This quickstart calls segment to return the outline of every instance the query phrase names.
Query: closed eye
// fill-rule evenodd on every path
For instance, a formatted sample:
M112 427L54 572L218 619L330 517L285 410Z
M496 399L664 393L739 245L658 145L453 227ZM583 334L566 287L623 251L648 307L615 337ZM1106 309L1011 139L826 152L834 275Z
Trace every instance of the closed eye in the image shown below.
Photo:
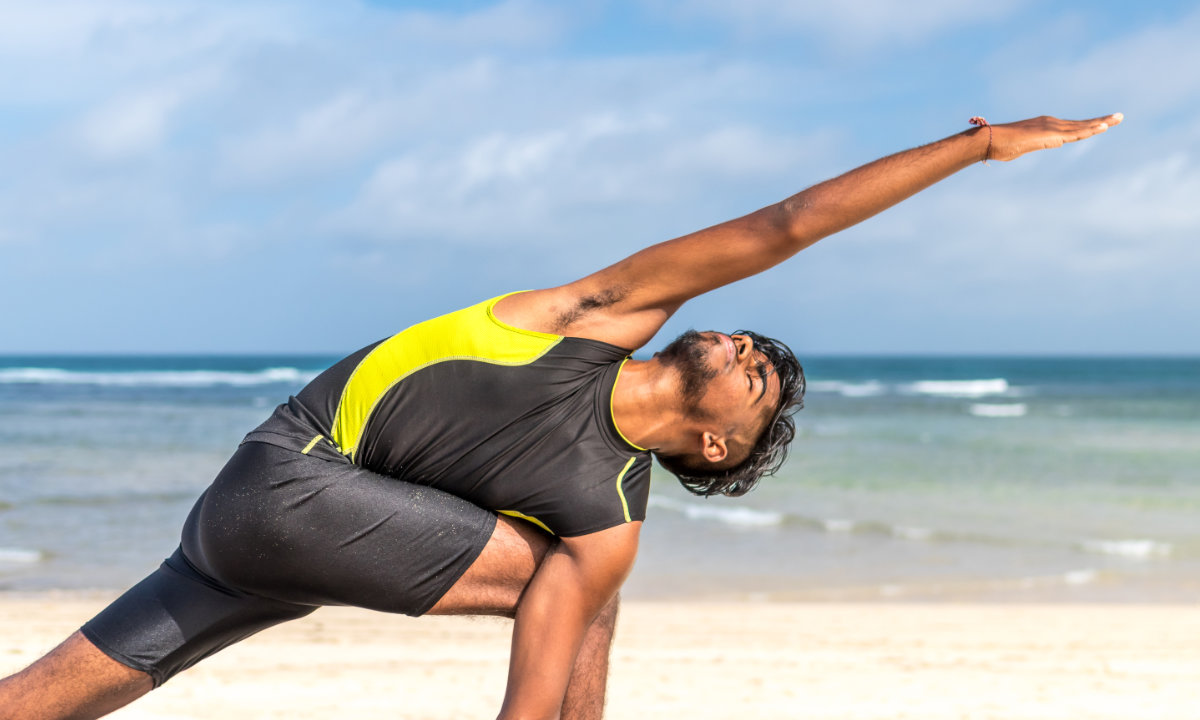
M760 381L760 392L759 396L755 401L756 404L761 401L765 395L767 387L767 380L768 372L765 363L759 362L754 366L757 371Z

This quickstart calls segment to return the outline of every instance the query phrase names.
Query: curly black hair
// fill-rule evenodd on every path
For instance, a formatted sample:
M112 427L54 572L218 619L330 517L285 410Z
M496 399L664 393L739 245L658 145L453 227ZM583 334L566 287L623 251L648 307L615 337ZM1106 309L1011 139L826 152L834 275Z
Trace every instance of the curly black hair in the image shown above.
M780 397L772 419L758 439L747 458L733 467L719 470L702 467L692 456L676 455L668 456L656 455L660 464L676 476L684 487L691 493L702 496L724 495L734 497L744 495L756 486L761 477L772 475L782 466L787 456L788 447L795 435L795 426L792 415L802 408L806 382L802 367L789 347L780 341L745 330L739 330L732 334L745 335L753 341L755 349L763 352L780 382Z

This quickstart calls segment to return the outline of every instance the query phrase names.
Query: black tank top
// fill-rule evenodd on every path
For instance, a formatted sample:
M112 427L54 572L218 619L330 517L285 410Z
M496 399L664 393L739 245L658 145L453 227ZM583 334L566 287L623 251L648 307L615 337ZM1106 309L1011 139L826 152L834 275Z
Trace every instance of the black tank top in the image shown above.
M247 438L318 455L338 454L369 470L450 492L487 509L521 517L563 537L586 534L645 517L650 475L650 453L625 439L612 419L612 391L629 351L603 342L522 330L499 321L491 311L500 297L414 326L347 357L317 377Z

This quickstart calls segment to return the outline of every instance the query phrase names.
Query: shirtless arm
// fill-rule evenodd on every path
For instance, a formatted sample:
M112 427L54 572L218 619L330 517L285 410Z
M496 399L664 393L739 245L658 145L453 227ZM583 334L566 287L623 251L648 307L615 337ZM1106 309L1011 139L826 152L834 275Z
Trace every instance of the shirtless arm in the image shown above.
M632 567L636 554L641 522L633 522L587 535L563 538L545 559L535 574L520 602L514 627L507 691L500 715L502 719L529 718L558 718L572 669L587 629L600 611L613 598Z
M1121 122L1121 114L1081 121L1069 121L1045 117L965 131L936 142L882 158L740 218L646 248L620 262L567 285L511 296L495 309L503 320L529 329L588 337L635 349L645 344L684 302L703 293L763 271L783 261L817 241L860 222L972 164L986 159L1009 161L1027 153L1085 139Z

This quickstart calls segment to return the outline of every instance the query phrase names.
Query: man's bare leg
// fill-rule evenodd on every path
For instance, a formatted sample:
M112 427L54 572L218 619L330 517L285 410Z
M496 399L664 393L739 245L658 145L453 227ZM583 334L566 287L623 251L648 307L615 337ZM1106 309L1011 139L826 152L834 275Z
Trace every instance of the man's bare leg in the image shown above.
M150 676L111 659L77 631L51 652L20 673L0 681L0 720L96 719L119 708L149 692L153 686ZM513 617L522 593L554 540L525 522L501 517L487 546L467 572L435 606L429 614L468 615L493 615ZM602 716L609 650L618 606L615 599L601 613L585 637L564 702L563 720L597 720Z
M455 615L476 615L483 614L513 617L522 594L553 541L551 537L526 522L500 516L491 539L476 561L443 598L435 605L430 614ZM563 705L562 720L599 720L603 714L610 650L618 612L619 598L614 598L600 613L587 632L573 668Z
M153 681L146 673L130 668L110 658L98 649L79 632L75 632L67 640L22 672L0 681L0 720L25 720L59 718L74 720L97 718L126 705L152 689Z
M602 610L585 635L573 668L562 708L561 720L599 720L603 717L610 653L618 613L619 597L615 598Z

